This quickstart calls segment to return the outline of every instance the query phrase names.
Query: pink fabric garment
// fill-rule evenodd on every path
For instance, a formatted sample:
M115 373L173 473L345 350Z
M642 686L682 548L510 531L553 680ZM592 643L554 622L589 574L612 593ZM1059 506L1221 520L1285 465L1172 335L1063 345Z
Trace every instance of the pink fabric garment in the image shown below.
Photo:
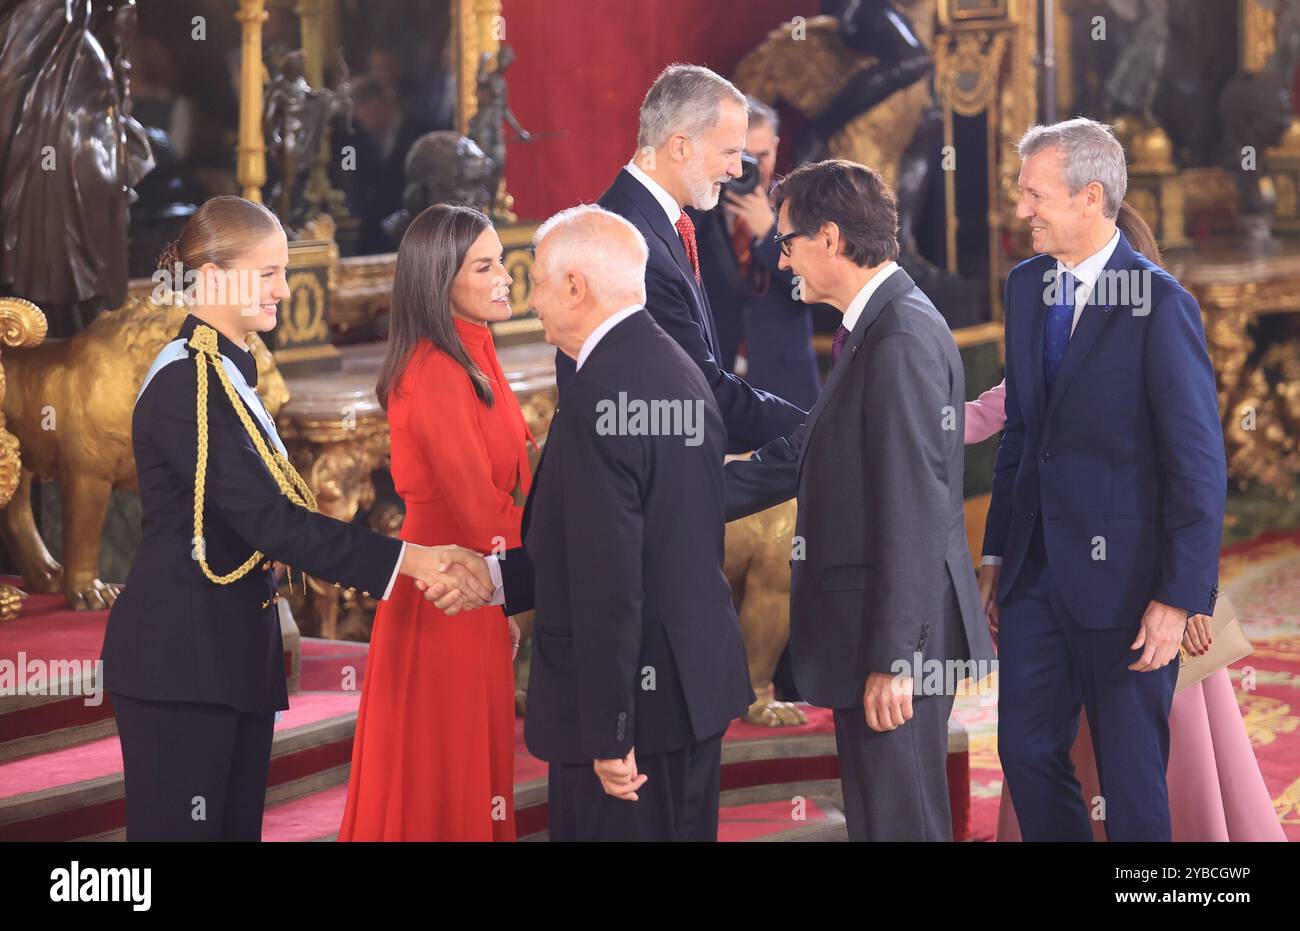
M964 441L967 445L983 441L1001 430L1005 421L1005 380L992 388L982 393L977 400L965 402L965 426Z
M1175 694L1170 715L1170 752L1167 779L1173 842L1203 841L1283 841L1287 840L1251 747L1228 671L1223 669ZM1086 805L1101 794L1086 715L1081 713L1080 730L1070 754ZM1017 841L1022 839L1008 790L1004 782L999 813L996 840ZM1102 822L1093 821L1094 839L1106 840Z

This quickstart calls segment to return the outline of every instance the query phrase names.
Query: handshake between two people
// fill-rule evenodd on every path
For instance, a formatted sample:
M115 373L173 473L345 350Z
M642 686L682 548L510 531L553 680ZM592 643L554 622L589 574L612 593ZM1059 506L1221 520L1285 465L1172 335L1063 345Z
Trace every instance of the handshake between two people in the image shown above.
M455 545L424 546L408 542L399 569L400 573L413 578L416 588L423 592L425 598L449 615L482 607L490 603L496 590L484 557L470 549Z

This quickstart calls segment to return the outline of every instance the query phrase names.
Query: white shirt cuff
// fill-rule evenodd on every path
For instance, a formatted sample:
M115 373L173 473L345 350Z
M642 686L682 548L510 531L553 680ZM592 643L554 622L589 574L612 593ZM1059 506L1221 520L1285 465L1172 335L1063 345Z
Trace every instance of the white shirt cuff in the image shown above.
M399 574L400 568L403 562L406 549L406 541L402 541L402 546L399 552L399 556L387 587L380 600L387 600L390 596L396 580Z
M499 563L499 557L495 554L491 554L484 557L494 588L492 599L487 603L491 605L504 605L505 601L504 589L501 569Z
M989 555L982 556L981 565L987 565L998 566L1002 565L1002 557Z

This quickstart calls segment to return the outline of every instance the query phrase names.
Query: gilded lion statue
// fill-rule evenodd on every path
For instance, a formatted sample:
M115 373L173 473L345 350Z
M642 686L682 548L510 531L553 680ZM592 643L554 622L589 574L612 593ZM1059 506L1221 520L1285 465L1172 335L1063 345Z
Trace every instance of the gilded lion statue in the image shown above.
M790 500L729 524L726 529L724 572L731 585L745 647L751 684L757 698L743 719L749 723L776 727L807 723L803 712L794 704L775 700L772 676L789 639L790 625L790 562L797 504Z
M0 531L29 592L64 594L69 606L79 611L110 608L121 588L98 579L101 533L112 490L138 491L131 439L131 422L135 400L150 365L162 347L176 336L187 314L184 306L160 304L133 294L120 309L100 313L86 329L67 339L49 339L31 349L9 349L3 359L8 382L2 405L8 429L19 439L21 466L17 491L0 515ZM52 558L36 527L31 504L32 482L58 481L62 515L63 565ZM288 391L268 349L256 335L248 342L258 365L258 389L273 417L288 399Z

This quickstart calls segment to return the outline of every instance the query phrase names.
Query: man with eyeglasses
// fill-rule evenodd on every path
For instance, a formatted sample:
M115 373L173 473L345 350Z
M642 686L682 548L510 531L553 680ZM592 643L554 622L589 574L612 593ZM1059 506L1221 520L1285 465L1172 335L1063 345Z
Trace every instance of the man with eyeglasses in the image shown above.
M734 520L798 495L791 595L791 654L795 682L804 700L833 710L849 840L952 840L947 774L947 722L958 683L972 670L985 670L994 658L965 533L963 505L964 375L956 344L941 314L899 265L895 196L877 172L860 164L835 159L799 167L775 189L781 264L801 278L803 300L824 302L845 313L834 341L831 374L806 422L792 438L773 441L748 460L726 465L726 519Z

